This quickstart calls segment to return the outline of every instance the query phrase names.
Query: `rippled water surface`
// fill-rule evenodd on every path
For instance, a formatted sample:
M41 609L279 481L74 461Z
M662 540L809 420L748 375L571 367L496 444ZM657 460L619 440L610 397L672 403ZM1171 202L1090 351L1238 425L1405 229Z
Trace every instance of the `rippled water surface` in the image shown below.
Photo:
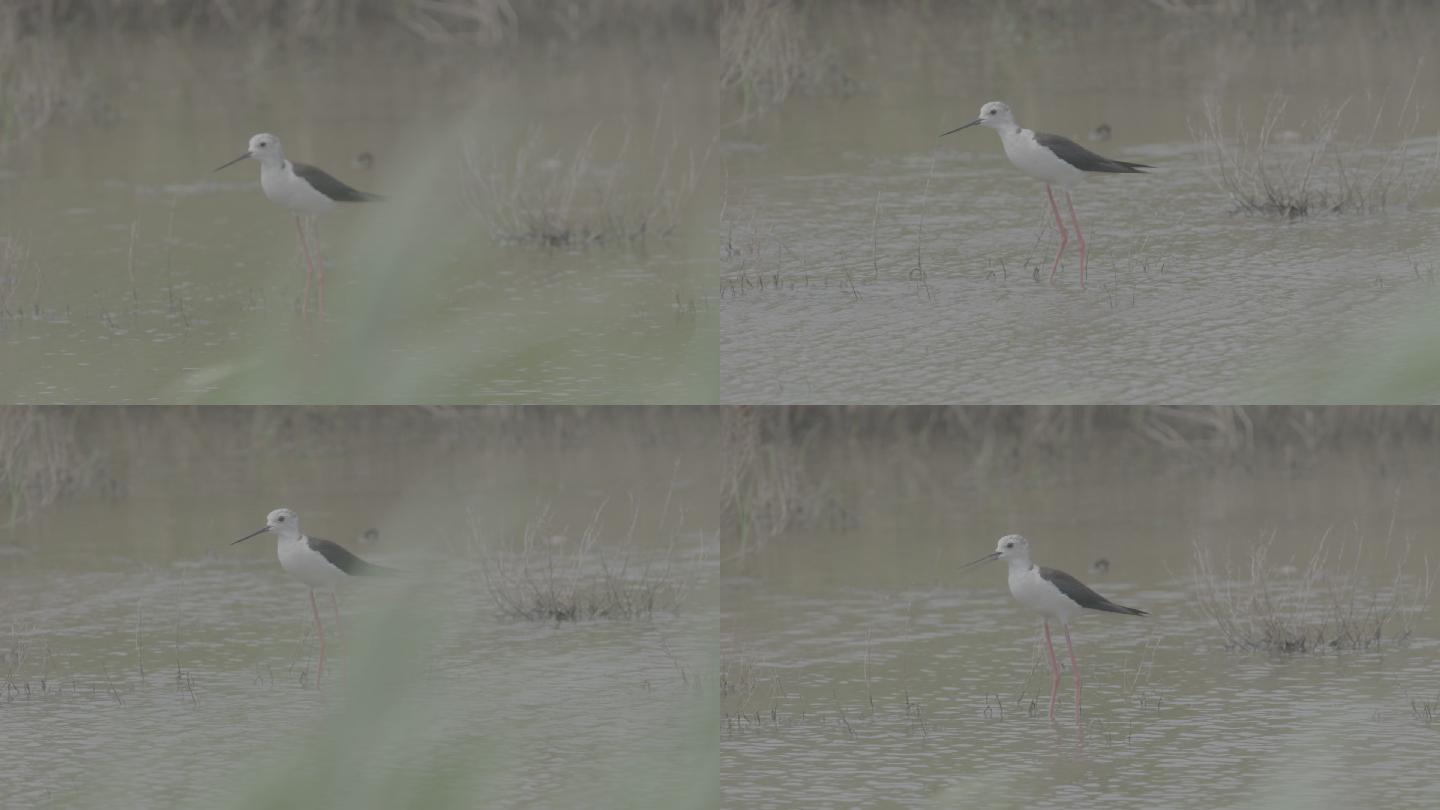
M722 399L729 402L823 403L1432 401L1438 393L1429 359L1440 249L1434 227L1440 192L1431 182L1406 185L1435 167L1440 107L1397 116L1410 87L1433 96L1440 77L1419 39L1388 39L1392 20L1361 16L1317 34L1187 33L1184 22L1125 12L1083 31L943 21L908 40L882 26L848 62L857 82L852 96L791 99L775 112L725 129L730 182L722 232ZM1218 104L1232 151L1243 133L1253 148L1267 104L1282 96L1288 103L1272 143L1271 166L1311 144L1325 111L1347 102L1335 143L1314 176L1334 177L1336 165L1400 166L1385 209L1280 219L1243 217L1217 181L1217 161L1205 145L1206 99ZM1089 248L1088 288L1080 289L1073 234L1054 286L1047 283L1058 239L1042 185L1013 169L996 133L978 126L939 140L937 134L971 120L991 98L1009 101L1021 125L1068 136L1110 157L1156 166L1149 174L1089 175L1072 196ZM1102 121L1114 128L1111 140L1093 144L1085 135ZM1278 185L1301 188L1301 174L1271 169ZM1440 25L1427 11L1420 24ZM941 46L953 34L963 45Z
M1406 541L1414 544L1402 569L1416 578L1437 555L1432 471L1422 465L1377 475L1372 467L1338 458L1329 469L1298 474L1132 474L1098 463L1072 479L1033 470L1021 479L978 480L960 464L937 463L918 481L871 455L870 468L828 465L852 529L794 531L749 556L725 561L722 597L722 790L727 805L754 807L897 806L1106 807L1349 806L1426 807L1433 803L1432 761L1440 745L1433 713L1440 694L1433 599L1416 617L1410 641L1370 651L1284 655L1227 651L1216 626L1197 609L1192 542L1248 567L1250 546L1274 533L1270 568L1277 594L1295 580L1287 565L1304 566L1328 529L1331 571L1359 570L1388 587ZM1075 622L1072 633L1083 676L1083 727L1074 725L1067 662L1055 724L1047 720L1049 677L1038 620L1012 604L1001 563L961 573L959 567L993 549L996 538L1007 531L1027 534L1038 563L1070 571L1116 601L1150 610L1148 618L1089 612ZM1110 560L1108 573L1089 570L1100 556Z
M5 653L0 709L7 742L0 768L0 803L7 807L236 806L703 806L713 800L714 727L712 679L695 677L713 663L716 624L709 468L680 462L664 448L466 453L380 441L384 454L232 456L221 466L206 458L125 482L122 498L72 500L23 527L0 531L0 651ZM603 510L595 550L609 549L610 559L687 586L685 600L638 620L521 621L502 618L490 584L500 549L517 547L526 523L549 513L542 542L563 569L598 510ZM344 630L337 638L327 598L320 601L328 643L323 688L315 689L317 648L306 590L280 568L270 536L231 546L281 503L296 508L308 532L336 539L369 559L405 570L403 577L348 582L339 595ZM637 527L628 556L618 553L632 520ZM666 504L673 535L657 527ZM363 543L366 528L378 529L378 541Z

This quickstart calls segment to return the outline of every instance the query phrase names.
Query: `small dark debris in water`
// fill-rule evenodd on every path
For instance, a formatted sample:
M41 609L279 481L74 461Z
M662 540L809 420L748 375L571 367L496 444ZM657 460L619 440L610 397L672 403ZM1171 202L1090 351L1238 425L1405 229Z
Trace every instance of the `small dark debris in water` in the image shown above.
M362 545L371 545L379 541L380 534L377 528L366 528L358 537L358 542Z
M1091 130L1088 137L1090 141L1099 142L1108 141L1112 133L1112 129L1108 123L1102 123Z
M366 150L355 155L352 161L352 165L356 168L368 170L372 168L374 163L374 158L372 154Z
M1090 572L1096 574L1102 574L1107 573L1110 567L1110 563L1107 558L1101 557L1094 561L1090 566Z

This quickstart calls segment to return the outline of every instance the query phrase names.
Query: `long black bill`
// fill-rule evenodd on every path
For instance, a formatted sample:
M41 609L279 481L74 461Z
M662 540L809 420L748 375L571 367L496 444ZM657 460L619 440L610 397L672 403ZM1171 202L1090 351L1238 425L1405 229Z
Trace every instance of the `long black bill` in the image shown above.
M252 157L248 151L246 153L220 166L214 170L212 170L212 173L216 172L247 158Z
M980 564L998 559L1001 555L999 551L996 551L963 566L960 570L965 570Z
M260 529L237 540L230 543L232 545L245 541L268 531L269 527L267 526Z
M982 119L976 119L976 120L941 134L939 137L943 137L958 132L962 130L982 123Z

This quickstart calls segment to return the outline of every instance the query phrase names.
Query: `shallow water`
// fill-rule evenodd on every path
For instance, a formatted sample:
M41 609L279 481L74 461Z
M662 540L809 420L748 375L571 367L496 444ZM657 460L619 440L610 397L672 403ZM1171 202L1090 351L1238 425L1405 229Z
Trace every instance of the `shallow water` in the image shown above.
M1275 532L1271 564L1304 566L1327 529L1334 572L1352 569L1357 527L1368 543L1359 570L1388 585L1405 539L1414 543L1405 570L1418 577L1422 558L1436 559L1436 505L1425 494L1434 477L1423 461L1377 470L1353 458L1337 458L1320 471L1138 474L1091 459L1058 478L1030 469L1021 480L976 476L938 450L924 476L897 487L904 475L877 453L825 465L856 519L852 531L803 531L779 537L751 556L722 563L722 760L723 794L726 805L765 807L834 806L1079 806L1150 807L1286 806L1298 800L1328 808L1377 801L1388 807L1429 807L1437 726L1416 716L1415 707L1440 700L1434 611L1419 617L1409 642L1368 651L1283 656L1227 651L1215 625L1197 609L1190 573L1193 541L1248 567L1249 545ZM1047 721L1049 675L1038 621L1012 604L998 563L961 573L959 567L993 549L996 537L1014 530L1029 536L1036 561L1073 573L1116 602L1150 610L1148 618L1092 613L1075 621L1072 634L1083 677L1083 728L1074 725L1068 661L1054 725ZM1102 555L1112 563L1105 574L1088 569ZM1056 632L1057 655L1065 659L1064 637ZM1277 590L1292 575L1275 573ZM1393 519L1394 541L1382 554Z
M701 47L658 79L652 69L676 57L659 44L652 51L589 42L565 57L529 54L512 64L469 63L442 49L408 49L382 39L348 51L294 53L267 40L181 43L139 39L70 44L72 60L96 74L107 116L67 119L0 151L0 231L26 254L0 318L0 400L19 403L148 402L366 403L373 402L689 402L714 400L716 315L710 304L715 264L695 261L689 217L712 205L714 192L698 194L671 237L587 248L500 244L481 218L494 198L480 190L475 176L510 168L527 137L538 138L520 194L534 199L563 172L594 129L591 165L574 207L593 206L592 190L618 176L620 189L653 188L672 140L678 166L700 158L714 137L714 100L686 88L710 78ZM390 195L385 203L341 206L320 220L326 266L326 318L299 317L305 272L292 217L260 193L258 164L248 160L212 175L260 130L279 135L287 157L318 165L358 188ZM354 165L361 151L375 156L372 169ZM620 152L628 127L633 143Z
M23 657L6 661L0 701L8 752L0 766L0 804L7 806L432 806L634 805L705 806L714 798L701 766L714 762L713 689L694 675L714 666L714 580L712 507L694 500L709 491L710 470L680 462L664 449L462 454L397 446L382 459L283 453L284 459L229 458L222 474L206 459L182 476L149 475L117 500L71 501L33 524L0 532L1 649ZM675 579L693 586L681 608L636 621L530 622L500 618L482 563L511 543L544 506L552 510L551 546L563 560L607 497L619 505L633 495L637 504L605 512L600 546L614 551L630 520L639 520L630 565L667 559ZM268 536L230 547L280 502L296 507L307 531L339 540L366 558L405 570L404 577L346 583L340 594L343 633L337 638L327 598L320 602L328 642L323 688L315 689L316 645L306 590L282 571ZM688 521L674 549L655 527L666 493ZM216 492L225 478L246 484L246 497ZM357 535L377 527L379 541L362 546Z
M1422 42L1405 36L1377 49L1394 21L1366 17L1294 37L1252 32L1200 37L1142 15L1119 14L1093 30L1065 32L1040 27L983 38L984 24L925 32L916 46L881 32L854 68L858 90L852 98L796 98L763 118L725 129L730 177L722 240L722 401L780 403L1434 401L1433 375L1403 365L1400 358L1426 342L1440 262L1433 226L1440 189L1432 186L1408 203L1397 191L1382 212L1319 215L1292 222L1236 216L1194 132L1205 125L1204 99L1216 98L1233 135L1239 113L1252 142L1268 100L1282 93L1290 100L1281 128L1309 138L1322 109L1346 102L1338 161L1357 163L1396 148L1415 176L1434 161L1440 110L1423 104L1413 129L1397 115L1413 79L1417 99L1440 86L1440 69L1422 60ZM1011 167L994 132L978 127L938 140L935 135L971 120L991 98L1009 101L1021 126L1064 134L1107 156L1157 166L1149 174L1091 175L1072 194L1089 249L1088 289L1080 290L1073 233L1054 286L1046 283L1059 241L1042 186ZM1111 141L1092 144L1085 134L1102 121L1114 127ZM938 47L950 32L966 46Z

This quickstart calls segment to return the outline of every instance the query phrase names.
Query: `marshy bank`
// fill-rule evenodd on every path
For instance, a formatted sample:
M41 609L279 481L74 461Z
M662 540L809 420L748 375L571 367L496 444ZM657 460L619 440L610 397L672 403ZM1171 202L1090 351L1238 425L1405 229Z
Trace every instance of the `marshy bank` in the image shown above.
M0 410L6 493L22 499L16 523L0 527L5 626L0 632L0 711L16 739L37 740L0 766L0 802L19 805L57 799L78 807L153 802L200 806L265 804L279 797L356 806L584 803L711 806L716 787L703 776L713 765L717 451L711 410L650 408L224 408L12 408ZM279 568L273 545L227 545L280 504L303 514L305 529L407 573L398 577L347 583L340 596L344 633L332 638L327 611L325 679L316 690L315 643L305 589ZM577 594L634 608L572 617L505 615L495 593L527 593L521 569L486 566L507 556L540 526ZM59 748L73 751L62 763L40 764Z
M727 413L727 508L722 548L721 705L723 768L750 775L722 786L728 803L759 802L795 795L911 803L985 797L1031 805L1095 796L1180 807L1276 801L1296 788L1354 798L1379 790L1396 806L1423 807L1428 800L1421 763L1433 736L1434 655L1440 640L1432 583L1440 547L1440 508L1431 496L1440 429L1434 408L837 408L750 408ZM1046 722L1047 666L1039 622L1010 599L1002 570L959 571L1012 531L1029 537L1037 563L1072 572L1107 596L1151 613L1130 623L1099 612L1079 618L1072 629L1084 679L1084 732ZM1055 763L1024 784L991 782L991 773L1016 766L1016 751ZM787 520L777 535L764 536L761 517ZM1294 753L1277 765L1276 748Z
M783 100L765 91L786 82L757 78L727 95L725 206L715 237L721 262L723 399L728 402L804 403L1294 401L1427 402L1436 395L1426 357L1440 256L1429 227L1440 192L1434 181L1440 149L1440 64L1429 58L1429 43L1440 31L1440 13L1425 3L1319 4L1302 16L1285 5L1157 4L1058 7L1053 4L733 4L737 12L797 15L801 23L754 28L728 60L767 46L776 63L811 66L791 75ZM1078 140L1103 124L1112 134L1100 153L1158 167L1144 176L1091 178L1073 196L1089 250L1089 290L1079 293L1073 235L1054 288L1045 283L1058 240L1042 186L1011 167L993 134L977 129L937 141L993 98L1010 102L1021 125ZM789 30L799 39L784 47L769 40Z

